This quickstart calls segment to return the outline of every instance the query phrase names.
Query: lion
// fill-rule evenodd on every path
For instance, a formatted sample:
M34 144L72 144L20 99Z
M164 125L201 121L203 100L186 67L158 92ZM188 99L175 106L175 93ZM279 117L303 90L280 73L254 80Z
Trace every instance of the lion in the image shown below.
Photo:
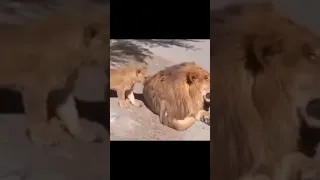
M0 27L0 36L1 40L0 47L1 59L0 66L0 86L4 88L9 88L22 92L22 99L26 115L28 136L34 144L44 146L51 146L59 143L56 133L48 121L48 109L53 109L57 116L63 121L71 135L80 140L87 142L92 142L96 141L98 137L93 133L85 133L79 123L79 119L72 90L77 76L78 69L83 66L91 66L100 67L106 69L109 63L109 3L101 1L97 2L86 0L81 1L61 1L60 6L46 7L38 6L43 9L44 14L35 14L36 18L20 16L23 23L9 24L12 22L1 22Z
M211 55L210 68L213 73L213 77L211 90L215 99L210 103L214 124L211 128L211 179L235 180L263 165L271 169L287 154L298 151L298 146L300 123L297 115L299 108L306 107L307 102L320 95L320 86L318 82L320 78L320 59L319 55L320 41L319 37L307 29L297 24L286 15L275 8L271 2L248 2L229 5L219 10L211 10L211 35L214 39L211 44Z
M139 83L143 84L145 81L147 77L147 70L145 67L129 66L125 66L127 67L123 67L116 69L110 69L110 89L115 90L117 93L119 107L126 108L128 107L126 100L127 97L131 104L138 107L142 106L142 104L136 101L134 95L133 90L135 83Z
M146 105L151 111L158 115L161 123L178 131L183 131L187 129L197 121L202 119L204 116L208 115L208 112L204 110L204 102L208 100L207 95L210 91L210 74L194 62L186 62L168 67L160 71L147 79L145 83L144 82L143 94Z

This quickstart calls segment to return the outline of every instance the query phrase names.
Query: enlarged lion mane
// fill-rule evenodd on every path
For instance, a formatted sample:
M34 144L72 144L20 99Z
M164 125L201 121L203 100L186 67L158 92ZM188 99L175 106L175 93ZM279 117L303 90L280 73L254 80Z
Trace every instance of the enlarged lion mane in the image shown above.
M293 91L296 81L293 77L299 72L307 73L314 76L316 71L312 71L311 61L313 53L312 48L319 39L311 32L296 24L286 16L275 9L271 3L246 3L230 5L220 10L211 12L211 58L210 64L213 80L211 89L214 99L211 103L211 107L214 123L211 127L211 179L236 180L252 170L260 171L259 167L264 164L271 168L286 154L297 150L297 141L299 137L299 122L294 104L295 97Z

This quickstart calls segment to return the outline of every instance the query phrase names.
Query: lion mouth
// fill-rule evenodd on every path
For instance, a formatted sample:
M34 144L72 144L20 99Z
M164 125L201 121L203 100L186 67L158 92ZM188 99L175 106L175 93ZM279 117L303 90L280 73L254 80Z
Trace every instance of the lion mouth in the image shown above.
M320 116L319 112L320 104L320 99L317 98L310 101L304 106L300 107L298 107L298 112L299 114L303 119L309 127L318 128L320 128Z
M204 95L204 99L206 102L210 102L210 93L208 93Z

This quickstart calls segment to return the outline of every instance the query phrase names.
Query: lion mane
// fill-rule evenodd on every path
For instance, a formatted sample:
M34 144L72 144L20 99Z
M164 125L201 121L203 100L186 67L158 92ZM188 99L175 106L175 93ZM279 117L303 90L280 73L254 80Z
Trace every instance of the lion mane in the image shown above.
M197 120L201 119L204 107L204 95L202 91L207 91L209 94L210 86L209 73L193 62L186 62L165 68L147 79L144 85L143 93L146 105L152 111L160 116L161 123L177 130L184 130L188 128Z
M309 75L315 75L318 67L313 60L313 53L312 49L314 45L319 45L319 38L308 30L296 24L285 15L276 10L272 4L268 2L244 3L229 5L219 10L211 11L211 58L210 65L213 80L211 89L214 99L210 104L214 123L211 127L211 179L236 180L253 171L262 171L261 167L273 168L277 162L281 161L284 155L298 150L298 146L300 123L296 113L294 89L296 81L293 77L299 72L307 74L310 69Z

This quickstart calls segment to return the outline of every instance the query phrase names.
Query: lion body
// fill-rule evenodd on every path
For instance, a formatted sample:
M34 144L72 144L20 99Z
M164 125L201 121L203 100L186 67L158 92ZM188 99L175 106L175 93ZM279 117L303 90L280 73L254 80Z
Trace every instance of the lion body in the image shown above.
M184 130L188 128L196 121L201 119L206 112L204 109L204 96L210 92L210 74L199 66L193 62L191 63L183 63L171 66L164 69L147 79L144 85L143 93L146 104L154 113L159 115L161 123L177 130Z
M211 62L210 66L213 73L212 85L211 90L215 100L211 102L211 108L214 124L211 128L211 179L237 180L250 171L255 170L259 171L259 166L264 165L272 169L277 162L281 161L284 155L298 150L299 131L300 125L296 109L306 101L311 99L313 95L319 95L319 87L316 79L320 79L319 69L320 59L313 60L316 51L312 48L319 48L319 39L314 34L298 25L294 24L290 19L275 10L270 3L246 3L235 5L230 5L221 10L211 13L211 36L215 39L211 45Z
M7 88L12 88L21 92L23 97L23 104L25 109L29 134L33 142L43 145L52 145L58 142L51 131L48 122L47 103L57 114L65 123L71 134L82 140L87 139L86 135L82 134L82 129L79 124L78 119L78 115L73 97L71 93L74 84L77 77L78 68L84 65L99 67L106 69L108 65L109 57L108 49L109 45L108 12L101 12L100 4L88 3L86 4L79 3L71 6L66 6L52 13L45 18L41 18L30 20L24 24L0 24L0 38L2 39L0 51L2 59L0 62L0 87Z
M147 76L146 68L137 67L133 66L125 66L127 67L123 67L116 69L110 69L110 89L117 91L118 101L119 105L122 107L127 107L126 98L128 98L131 103L136 106L141 106L141 104L135 101L133 90L135 83L139 83L143 84Z

